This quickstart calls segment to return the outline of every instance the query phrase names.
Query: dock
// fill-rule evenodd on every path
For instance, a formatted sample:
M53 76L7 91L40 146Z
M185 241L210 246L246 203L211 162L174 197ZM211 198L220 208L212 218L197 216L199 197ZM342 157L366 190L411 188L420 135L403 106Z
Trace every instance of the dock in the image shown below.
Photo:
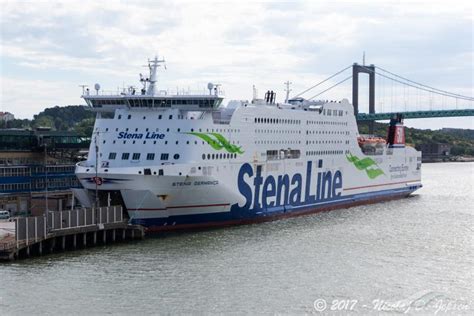
M121 206L111 206L96 208L83 208L69 211L49 212L47 216L23 217L16 218L11 222L3 222L4 225L0 225L0 255L0 261L8 261L51 253L91 247L123 241L140 239L144 239L144 228L139 225L130 225L123 215L123 210Z

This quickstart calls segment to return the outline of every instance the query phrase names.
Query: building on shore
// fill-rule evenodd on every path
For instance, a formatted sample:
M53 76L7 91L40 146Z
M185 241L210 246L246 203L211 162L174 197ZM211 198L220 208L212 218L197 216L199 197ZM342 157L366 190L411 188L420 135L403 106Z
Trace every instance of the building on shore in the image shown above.
M6 122L14 120L15 118L13 114L8 112L4 112L0 111L0 121Z
M70 207L73 202L71 188L81 187L74 173L75 163L90 145L88 140L70 132L59 132L41 129L35 131L18 129L5 129L0 131L0 209L9 211L11 216L32 215L42 215L46 209L53 211L60 210Z
M451 146L450 144L440 143L424 143L426 144L421 144L418 149L422 151L422 157L423 161L429 162L432 161L440 161L444 160L449 159L450 155Z

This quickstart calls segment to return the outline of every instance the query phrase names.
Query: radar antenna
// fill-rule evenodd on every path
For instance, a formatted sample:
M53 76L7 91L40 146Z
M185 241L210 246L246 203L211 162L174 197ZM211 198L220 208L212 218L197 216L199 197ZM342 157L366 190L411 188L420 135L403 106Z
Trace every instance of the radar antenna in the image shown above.
M85 91L87 91L84 89L88 87L88 85L82 84L80 85L78 86L81 87L82 87L82 95L85 95Z

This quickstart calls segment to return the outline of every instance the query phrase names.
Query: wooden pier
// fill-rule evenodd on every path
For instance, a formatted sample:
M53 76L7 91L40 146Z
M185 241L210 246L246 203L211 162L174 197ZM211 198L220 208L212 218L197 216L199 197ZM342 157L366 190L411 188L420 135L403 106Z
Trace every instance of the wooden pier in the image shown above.
M0 260L7 261L61 251L73 250L81 248L91 247L99 244L103 245L120 241L139 239L144 239L144 230L142 226L128 224L127 220L123 218L123 210L121 206L109 206L111 207L92 208L48 213L48 217L44 216L18 218L14 219L14 232L0 237Z

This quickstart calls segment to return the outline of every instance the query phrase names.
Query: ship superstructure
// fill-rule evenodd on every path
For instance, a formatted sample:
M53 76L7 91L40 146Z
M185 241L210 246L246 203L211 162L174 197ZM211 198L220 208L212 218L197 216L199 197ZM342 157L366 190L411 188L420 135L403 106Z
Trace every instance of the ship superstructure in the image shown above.
M387 140L359 135L352 105L345 99L339 102L313 101L296 98L278 104L274 91L268 91L263 99L230 101L225 107L218 85L208 84L209 93L172 95L156 89L157 69L162 60L150 60L150 77L141 79L145 86L138 92L132 88L117 95L85 93L83 97L90 108L97 113L88 159L76 165L76 174L85 189L74 192L83 205L89 206L121 203L127 209L131 222L143 225L153 231L227 225L260 221L404 197L421 187L421 153L405 144L401 116L392 120Z

